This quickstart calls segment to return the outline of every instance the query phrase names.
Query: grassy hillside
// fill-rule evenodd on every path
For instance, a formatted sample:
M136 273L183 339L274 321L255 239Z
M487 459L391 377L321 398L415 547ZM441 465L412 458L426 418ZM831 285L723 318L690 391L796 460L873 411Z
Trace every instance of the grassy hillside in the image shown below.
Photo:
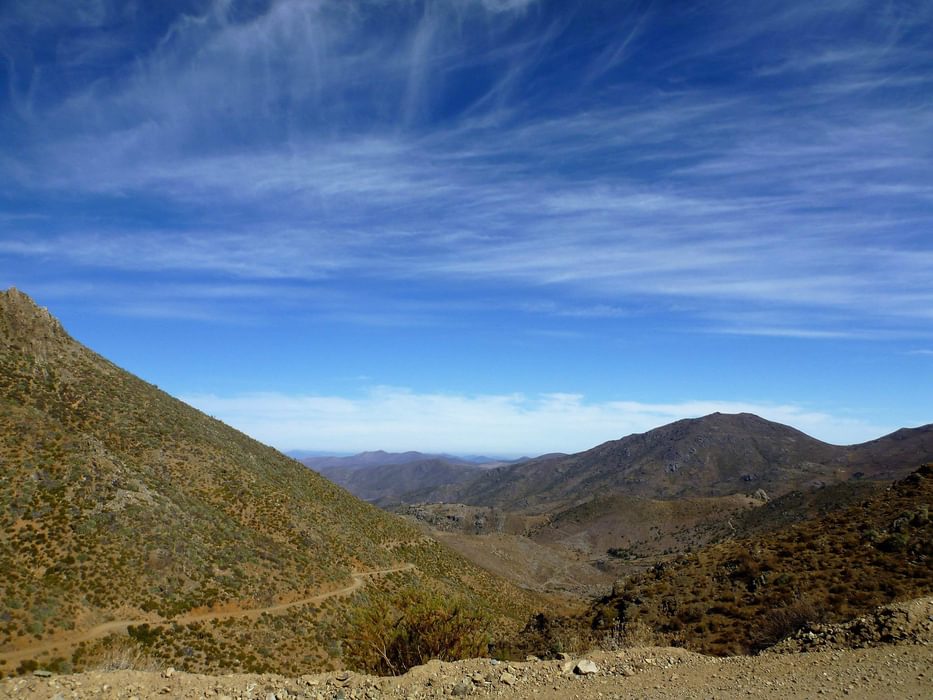
M58 638L66 641L82 630L110 620L149 620L162 631L136 640L146 653L185 668L208 670L252 668L295 672L331 664L340 653L340 636L354 598L330 598L324 606L297 606L282 614L183 624L171 621L198 608L251 609L303 598L348 584L352 572L386 569L408 561L416 568L373 579L356 598L409 582L470 598L502 620L526 611L530 599L458 557L401 520L364 503L294 461L182 403L76 343L49 314L16 289L0 294L0 572L0 665L15 651ZM68 644L43 652L45 661L57 655L59 666L88 663L103 643L95 639L76 651ZM14 672L9 661L0 672Z

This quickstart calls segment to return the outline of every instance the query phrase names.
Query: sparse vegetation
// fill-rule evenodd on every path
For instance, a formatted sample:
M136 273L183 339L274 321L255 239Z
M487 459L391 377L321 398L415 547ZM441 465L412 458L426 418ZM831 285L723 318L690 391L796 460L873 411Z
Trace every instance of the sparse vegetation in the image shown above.
M289 609L287 614L192 628L171 623L179 615L213 606L254 607L345 586L354 570L374 570L407 561L445 594L464 595L502 621L528 612L531 598L484 573L435 543L424 543L420 530L353 497L296 462L180 402L74 342L50 316L17 291L0 294L0 566L0 644L24 646L73 629L85 617L139 619L151 615L165 622L158 628L135 627L133 643L158 662L192 670L267 670L295 672L332 666L333 638L306 633L317 628L338 630L344 605ZM91 658L93 643L69 660L80 670Z
M885 603L933 593L933 531L925 506L933 500L933 465L926 465L882 494L860 504L751 539L726 541L626 578L592 610L592 626L599 631L640 621L674 644L717 655L753 652L774 644L808 623L845 620Z

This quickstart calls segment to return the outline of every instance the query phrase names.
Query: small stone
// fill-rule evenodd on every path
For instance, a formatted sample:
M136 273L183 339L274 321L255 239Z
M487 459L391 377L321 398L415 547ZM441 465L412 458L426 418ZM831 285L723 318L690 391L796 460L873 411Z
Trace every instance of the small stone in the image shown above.
M170 678L174 676L175 674L175 669L172 667L168 667L163 671L162 676L164 678Z
M515 675L505 670L499 677L500 682L505 685L512 686L516 683L517 679Z
M588 659L582 659L577 662L573 669L574 673L581 675L586 675L597 674L599 670L598 666L592 661Z

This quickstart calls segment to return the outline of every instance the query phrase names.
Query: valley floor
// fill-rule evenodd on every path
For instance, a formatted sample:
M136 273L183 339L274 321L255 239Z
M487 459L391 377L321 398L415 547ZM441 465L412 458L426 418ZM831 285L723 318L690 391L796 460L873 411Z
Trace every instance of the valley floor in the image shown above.
M368 700L396 698L503 697L524 700L544 700L632 698L770 698L793 699L816 698L933 698L933 646L928 643L881 646L863 649L787 654L768 653L755 657L714 658L672 648L640 648L614 652L595 652L587 656L599 670L587 676L573 672L578 660L507 663L478 658L454 663L431 662L397 678L380 678L345 672L301 676L293 679L270 675L211 676L167 671L157 672L120 671L83 673L69 676L8 678L0 682L0 697L36 700L65 700L71 698L129 699L170 698L212 698L274 700L290 698Z

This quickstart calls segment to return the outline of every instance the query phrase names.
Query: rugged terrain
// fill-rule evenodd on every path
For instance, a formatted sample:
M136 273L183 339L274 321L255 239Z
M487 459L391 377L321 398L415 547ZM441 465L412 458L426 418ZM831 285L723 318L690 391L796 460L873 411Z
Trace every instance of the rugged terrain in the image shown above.
M619 580L610 595L594 605L592 627L623 630L631 624L651 629L668 641L703 653L740 654L771 647L806 623L839 622L865 613L884 603L933 594L933 520L929 511L933 500L933 464L927 464L876 496L858 504L783 528L743 539L730 540L652 567L648 571Z
M498 460L480 456L463 458L442 454L429 454L413 451L394 453L378 450L343 457L335 456L307 456L298 458L300 462L317 471L323 476L345 488L358 497L383 507L420 502L423 494L431 494L438 488L464 482L471 479L484 470L524 461L525 458L516 460Z
M440 486L465 482L480 472L482 468L470 463L442 458L430 458L397 463L387 463L364 468L338 467L324 467L319 470L321 475L348 490L359 498L383 507L389 506L416 499L418 492L432 490Z
M780 699L839 698L929 698L933 693L933 600L925 599L882 609L877 615L853 621L847 628L859 628L859 648L833 648L831 640L845 633L842 627L824 627L819 633L807 632L810 643L826 642L823 649L806 653L768 653L753 657L717 658L674 648L636 647L615 651L595 651L583 656L548 661L498 662L487 658L446 663L433 661L398 677L375 677L346 672L290 677L249 674L214 676L180 673L168 668L146 672L122 670L57 677L25 677L0 680L0 696L33 700L53 700L59 698L183 698L359 700L400 698L505 697L523 700L607 699L614 698L736 698L759 697Z
M752 416L712 416L602 446L580 456L555 455L483 473L497 489L492 504L450 503L407 507L408 521L368 505L294 461L175 400L72 340L53 317L15 289L0 295L0 585L0 676L0 696L41 698L104 697L380 698L457 696L543 698L766 696L930 697L932 602L933 587L933 466L908 461L929 453L930 427L901 431L863 446L837 448ZM326 669L390 667L401 670L399 658L480 656L490 651L501 659L535 656L552 660L431 662L397 678L382 678ZM499 571L527 589L602 594L588 609L524 592L488 571ZM482 566L475 566L428 535L435 532ZM705 655L744 654L763 650L766 654L722 659ZM653 458L669 459L659 480ZM587 649L595 668L576 657ZM635 495L613 490L632 485Z
M57 670L79 669L100 661L127 643L150 658L194 671L296 671L339 666L351 611L401 587L416 585L443 598L467 601L504 626L517 625L532 605L529 596L471 564L403 520L360 501L302 465L199 412L124 371L73 340L53 317L17 290L0 293L0 572L0 674L27 670L34 661Z
M715 414L703 418L683 420L572 455L548 455L480 472L467 480L395 496L405 503L391 509L426 524L430 532L467 557L521 585L543 591L591 595L616 577L646 570L658 563L715 543L777 529L864 500L933 457L933 425L904 429L864 444L841 447L823 443L795 429L748 414Z

